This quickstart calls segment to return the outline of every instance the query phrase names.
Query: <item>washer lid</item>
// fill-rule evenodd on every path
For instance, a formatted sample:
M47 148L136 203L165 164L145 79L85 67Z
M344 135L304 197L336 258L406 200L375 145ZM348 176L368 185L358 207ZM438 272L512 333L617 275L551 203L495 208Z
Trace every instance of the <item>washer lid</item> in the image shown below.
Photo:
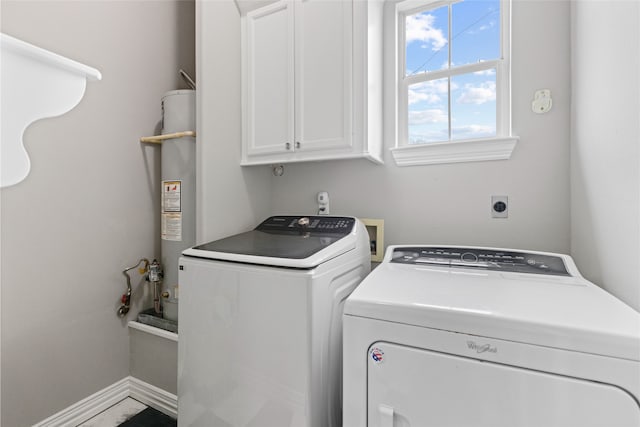
M581 277L571 258L566 255L538 253L542 255L561 257L570 275L551 275L496 271L473 267L430 264L418 264L391 262L394 250L407 249L393 246L388 249L384 261L359 286L346 301L344 314L387 321L570 350L640 361L640 314L602 289ZM472 251L479 248L457 248Z
M190 248L184 251L183 255L218 260L222 260L265 265L300 268L312 268L355 247L356 241L355 235L357 230L355 217L307 216L274 216L265 220L253 230Z

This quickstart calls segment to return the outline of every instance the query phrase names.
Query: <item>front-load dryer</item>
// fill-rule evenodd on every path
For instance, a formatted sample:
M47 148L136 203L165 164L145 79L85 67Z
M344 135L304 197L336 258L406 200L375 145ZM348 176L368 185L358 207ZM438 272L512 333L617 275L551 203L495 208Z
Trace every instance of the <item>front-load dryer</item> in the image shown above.
M186 250L179 262L180 300L178 354L178 426L183 427L335 427L341 425L342 312L344 301L370 270L370 254L369 237L363 224L355 218L320 216L314 217L274 216L264 221L253 230Z
M582 277L570 256L546 253L484 248L435 246L388 247L383 261L347 299L344 314L344 425L351 427L445 427L449 426L562 427L636 427L640 425L640 314Z

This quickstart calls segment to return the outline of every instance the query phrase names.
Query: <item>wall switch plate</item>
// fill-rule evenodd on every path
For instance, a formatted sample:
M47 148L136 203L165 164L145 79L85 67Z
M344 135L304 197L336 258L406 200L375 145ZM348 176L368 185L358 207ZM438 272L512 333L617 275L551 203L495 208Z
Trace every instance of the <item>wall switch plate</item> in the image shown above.
M508 196L491 196L491 210L492 218L508 218Z

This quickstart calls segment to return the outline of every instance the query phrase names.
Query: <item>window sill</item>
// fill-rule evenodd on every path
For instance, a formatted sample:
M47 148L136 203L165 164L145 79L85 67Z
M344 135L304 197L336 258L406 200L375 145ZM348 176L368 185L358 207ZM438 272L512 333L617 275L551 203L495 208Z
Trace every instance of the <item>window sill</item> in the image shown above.
M510 137L497 137L482 139L451 141L399 147L392 148L391 151L395 161L398 166L409 166L466 162L498 160L505 160L510 158L513 151L519 138L515 135Z

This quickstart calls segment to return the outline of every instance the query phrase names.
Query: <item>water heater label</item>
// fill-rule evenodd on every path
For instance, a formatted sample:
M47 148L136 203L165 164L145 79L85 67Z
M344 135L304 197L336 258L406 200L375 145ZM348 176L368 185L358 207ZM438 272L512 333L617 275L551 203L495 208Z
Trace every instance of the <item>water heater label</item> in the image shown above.
M165 213L163 212L161 216L161 236L162 240L177 241L182 241L182 213Z
M163 192L162 197L162 213L173 212L181 212L181 181L177 180L167 181L162 181Z

